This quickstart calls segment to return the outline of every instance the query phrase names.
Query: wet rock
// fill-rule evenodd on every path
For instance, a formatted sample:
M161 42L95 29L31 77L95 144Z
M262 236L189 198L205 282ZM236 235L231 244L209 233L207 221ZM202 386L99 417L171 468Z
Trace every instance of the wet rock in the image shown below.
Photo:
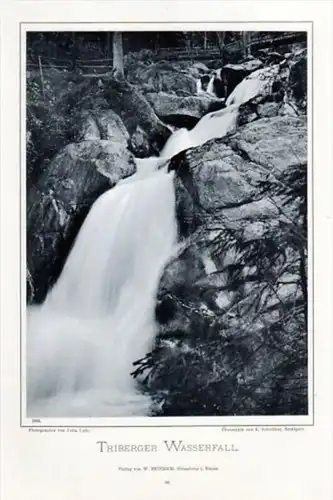
M135 165L132 156L121 143L113 141L92 140L69 145L56 155L44 171L38 182L37 186L29 191L27 203L27 263L29 271L28 290L28 300L38 303L44 299L48 290L53 284L59 275L70 248L90 208L94 202L101 194L114 185L121 179L130 175L135 172Z
M141 142L136 138L129 143L132 151L138 157L157 155L172 132L162 122L158 117L151 106L145 98L135 87L124 80L117 80L113 77L104 81L105 91L110 108L118 114L122 120L130 136L137 133L139 127L141 131Z
M232 148L237 150L251 161L264 167L268 170L281 171L287 170L290 166L298 164L305 164L307 161L307 123L305 117L281 116L272 118L263 118L250 123L225 140Z
M100 140L101 138L100 132L97 124L95 119L90 112L86 110L87 111L83 111L78 122L78 127L77 140L79 141Z
M123 122L117 114L112 110L102 110L95 114L97 124L101 135L101 139L105 140L109 140L118 142L126 146L130 137L128 132Z
M190 73L187 69L183 69L180 64L173 64L165 61L161 61L142 68L136 73L136 83L138 83L151 86L157 92L174 92L177 94L184 91L192 95L196 93L196 78L190 74Z
M165 122L180 127L192 128L203 115L210 111L213 111L214 106L218 109L223 105L220 101L208 96L200 96L182 97L162 92L158 93L150 93L145 95L148 101L152 106L158 116Z
M194 148L187 151L185 155L189 166L189 171L195 192L197 202L203 210L214 211L228 206L240 204L249 198L253 190L246 177L240 174L243 167L240 165L245 163L243 159L234 154L231 148L216 140L212 140L198 148Z
M256 111L259 118L269 118L277 116L279 113L281 108L281 104L280 103L272 102L266 102L257 106L257 111Z
M306 111L307 97L307 53L306 49L296 52L291 60L291 61L288 85L289 91L291 97L295 102L297 106L301 108L302 111Z
M198 147L189 149L172 158L169 168L175 170L176 210L180 240L186 243L186 252L180 253L162 278L159 295L162 309L164 297L170 293L176 305L180 296L184 303L180 311L177 307L169 324L166 319L163 325L163 335L174 330L186 332L192 335L199 317L219 315L230 307L236 299L252 292L260 284L260 280L251 266L239 266L244 245L260 245L268 239L271 252L278 243L279 233L284 224L289 224L294 215L294 207L285 208L283 197L277 194L271 197L260 190L268 178L278 178L295 166L306 169L307 149L306 121L303 117L276 116L269 118L259 118L238 128L235 132L221 139L214 139ZM288 264L295 258L292 250L286 250ZM228 237L231 233L236 240L228 247ZM283 264L280 256L276 263L272 261L272 266L279 266ZM183 275L184 290L177 278ZM249 303L245 301L243 307L249 307ZM293 293L288 288L286 295ZM200 307L205 310L198 313Z
M197 62L188 68L189 75L190 74L195 78L199 78L203 75L209 73L209 71L208 67L204 64L200 62Z
M220 77L223 81L226 87L226 95L229 96L234 89L246 76L262 67L263 65L262 61L258 59L254 59L240 64L228 64L224 66L220 71Z

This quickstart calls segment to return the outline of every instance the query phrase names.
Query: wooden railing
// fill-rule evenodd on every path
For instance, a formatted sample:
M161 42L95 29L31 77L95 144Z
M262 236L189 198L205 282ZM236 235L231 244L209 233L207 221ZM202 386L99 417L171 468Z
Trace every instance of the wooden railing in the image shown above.
M83 73L104 73L112 70L112 66L113 62L112 58L104 59L89 59L91 60L78 59L74 60L70 58L66 59L53 58L42 56L38 56L27 61L27 70L40 69L40 66L58 69L68 70L69 71L75 68L82 70Z
M221 53L216 45L210 45L205 48L201 47L182 48L164 48L159 50L156 54L156 59L172 59L175 55L181 59L190 59L194 58L201 59L212 59L221 57ZM306 33L302 32L288 32L290 33L285 33L270 35L263 37L259 35L254 37L253 34L249 44L251 51L257 50L261 48L272 47L272 48L283 45L299 42L306 42ZM241 51L243 47L241 40L226 44L225 49L231 51Z

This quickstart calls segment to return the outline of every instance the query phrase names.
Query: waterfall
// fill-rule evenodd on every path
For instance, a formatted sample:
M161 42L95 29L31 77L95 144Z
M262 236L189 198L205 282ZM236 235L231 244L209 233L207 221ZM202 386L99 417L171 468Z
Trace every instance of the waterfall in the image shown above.
M166 143L161 153L161 157L169 158L189 148L197 147L214 138L221 138L231 131L235 129L239 112L239 105L231 105L221 110L211 112L202 117L192 130L188 130L184 128L178 130L172 134Z
M147 175L146 179L138 179L119 185L103 194L94 204L83 225L58 281L41 306L30 308L28 312L27 400L28 416L46 417L51 416L121 416L147 414L149 403L147 398L138 393L130 373L133 369L132 362L148 353L156 333L154 318L155 298L160 277L164 267L171 255L176 241L175 205L172 173L158 171Z
M180 152L192 147L193 145L191 139L190 132L185 128L181 128L173 133L169 138L166 143L161 153L161 157L166 158L170 158L174 156Z
M217 97L216 94L214 87L214 82L216 74L217 73L213 73L210 77L209 81L208 82L206 90L203 89L202 84L201 78L197 79L196 84L196 93L200 95L201 94L207 95L207 94L211 96Z
M210 79L207 88L207 93L216 97L215 91L214 90L214 86L215 74L213 74Z
M232 105L220 110L209 113L203 117L189 133L189 141L192 145L194 147L201 145L210 140L216 138L221 138L234 129L236 128L239 111L239 105Z
M196 92L197 94L201 94L205 93L202 87L202 85L201 78L200 78L196 80Z
M159 157L136 159L137 172L99 197L92 207L79 233L59 278L42 305L29 307L27 313L27 417L89 417L136 416L149 414L150 399L139 391L132 376L133 362L144 356L152 347L157 329L155 322L155 303L159 282L165 266L173 254L176 244L175 196L173 180L174 172L167 173L168 160L182 150L201 145L210 139L222 137L235 128L238 114L238 105L231 106L205 115L192 130L179 129L169 138Z
M261 94L269 94L270 92L272 83L280 71L280 64L259 69L253 72L242 80L235 88L226 101L226 106L235 105L241 106L240 105Z

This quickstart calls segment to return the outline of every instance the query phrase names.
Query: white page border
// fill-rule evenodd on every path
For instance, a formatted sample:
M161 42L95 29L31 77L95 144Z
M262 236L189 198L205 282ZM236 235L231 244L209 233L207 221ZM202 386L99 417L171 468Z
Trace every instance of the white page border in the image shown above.
M146 2L145 9L140 2L133 1L129 10L125 2L14 2L1 7L1 268L1 384L2 405L1 412L2 439L1 452L5 459L2 466L4 500L14 500L28 497L34 500L78 498L84 500L93 497L122 499L165 498L169 497L198 499L209 494L211 500L225 498L251 500L289 498L293 500L328 499L332 496L332 299L332 119L332 7L328 1L237 1L231 2ZM19 85L18 72L18 22L55 21L104 21L114 16L118 22L134 19L138 22L150 20L201 22L200 29L206 29L201 20L222 19L227 22L242 21L297 21L314 22L314 91L313 99L314 147L314 254L315 280L314 285L315 377L314 381L315 425L297 431L281 429L249 432L242 426L237 433L218 427L183 428L171 427L160 429L155 427L104 429L92 429L82 432L43 433L20 427L19 411L20 401L19 376L19 305L18 298L19 268L19 205L18 201L19 169L19 111L17 99ZM179 463L190 464L199 460L220 466L220 473L174 473L168 486L164 483L167 473L128 475L118 470L120 464L169 464L177 459ZM170 457L163 447L163 439L180 439L205 442L221 442L221 436L231 438L240 451L234 455L223 455L186 453ZM123 455L100 453L96 441L101 440L129 443L136 442L158 443L162 449L151 459L148 453ZM182 26L169 25L168 29L186 29Z

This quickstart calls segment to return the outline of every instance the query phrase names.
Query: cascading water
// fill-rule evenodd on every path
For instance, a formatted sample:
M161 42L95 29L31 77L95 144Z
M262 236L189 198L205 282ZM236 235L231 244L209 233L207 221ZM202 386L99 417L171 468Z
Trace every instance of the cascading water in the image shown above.
M207 93L213 96L217 96L216 95L214 91L214 84L215 74L213 74L210 79L207 88Z
M280 64L276 65L267 67L256 70L242 80L235 88L226 101L226 106L235 105L240 105L259 95L259 94L270 93L272 80L273 82L280 70Z
M191 131L184 128L177 130L169 139L165 145L161 153L161 157L171 157L186 149L199 146L212 139L217 138L222 138L236 127L238 114L239 114L239 105L232 105L220 110L209 113L202 118Z
M136 416L149 414L150 399L139 392L131 375L133 361L143 357L151 348L157 330L154 317L157 289L163 269L175 251L176 239L175 198L172 172L167 172L168 159L181 151L200 145L211 139L222 137L235 128L239 111L238 102L221 110L206 114L192 130L179 129L169 138L159 157L137 160L137 172L105 193L95 202L80 231L60 277L42 305L28 307L27 364L27 417L89 417ZM243 96L247 86L253 87L253 82L249 81L233 91Z
M28 311L28 361L27 400L29 416L121 416L147 414L149 400L136 391L135 383L130 375L132 362L149 352L155 334L154 311L157 288L162 271L173 251L176 239L175 207L173 180L173 174L157 171L142 180L138 179L119 185L102 195L94 204L83 225L58 281L41 306L32 308Z

